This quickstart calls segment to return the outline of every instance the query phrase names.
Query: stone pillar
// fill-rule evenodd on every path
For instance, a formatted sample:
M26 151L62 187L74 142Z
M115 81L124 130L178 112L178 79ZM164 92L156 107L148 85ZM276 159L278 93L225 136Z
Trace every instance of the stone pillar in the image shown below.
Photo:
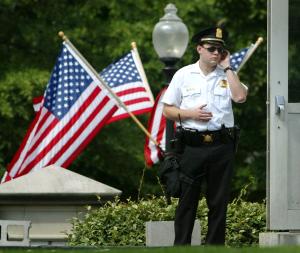
M67 234L71 228L71 219L75 217L79 217L85 213L87 205L96 206L102 205L105 201L110 200L121 194L120 190L114 188L60 167L53 165L25 175L0 185L0 220L31 221L31 227L29 231L30 246L36 246L45 245L62 246L66 245L67 239ZM17 240L23 232L19 229L13 229L8 231L8 236L13 240Z

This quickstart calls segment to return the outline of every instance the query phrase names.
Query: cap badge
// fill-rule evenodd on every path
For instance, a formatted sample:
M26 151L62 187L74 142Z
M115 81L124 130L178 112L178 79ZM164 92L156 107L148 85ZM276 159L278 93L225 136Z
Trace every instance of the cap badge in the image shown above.
M216 38L222 38L222 29L218 28L216 30Z

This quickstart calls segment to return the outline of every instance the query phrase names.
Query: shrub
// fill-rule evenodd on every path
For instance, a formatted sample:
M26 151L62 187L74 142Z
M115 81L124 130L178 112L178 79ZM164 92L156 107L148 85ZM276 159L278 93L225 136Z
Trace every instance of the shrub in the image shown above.
M71 232L68 236L70 246L122 246L126 245L135 246L140 246L145 245L145 221L173 220L177 203L177 199L173 199L170 205L167 205L163 197L153 197L149 200L133 201L129 199L126 203L122 202L118 199L105 203L102 207L95 209L88 207L87 212L83 219L74 218L72 221L72 228ZM226 244L236 246L258 244L258 233L263 231L265 227L265 207L264 203L254 203L246 202L239 198L233 201L228 207ZM205 236L207 229L207 208L205 199L199 200L199 206L196 218L200 219L202 237Z
M233 246L238 246L251 245L258 244L259 233L265 231L266 225L266 214L265 203L256 203L248 202L244 201L239 197L232 202L228 207L227 216L227 223L226 244Z

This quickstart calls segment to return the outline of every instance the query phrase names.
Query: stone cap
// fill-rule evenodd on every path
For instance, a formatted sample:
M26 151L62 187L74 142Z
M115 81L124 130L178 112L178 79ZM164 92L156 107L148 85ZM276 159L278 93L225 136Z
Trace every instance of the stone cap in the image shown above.
M104 184L71 171L55 165L52 165L36 171L32 172L20 177L2 184L0 184L0 203L21 203L39 200L39 202L55 202L59 201L76 203L81 204L82 202L87 203L87 201L94 202L99 202L99 199L111 199L123 193L117 189Z

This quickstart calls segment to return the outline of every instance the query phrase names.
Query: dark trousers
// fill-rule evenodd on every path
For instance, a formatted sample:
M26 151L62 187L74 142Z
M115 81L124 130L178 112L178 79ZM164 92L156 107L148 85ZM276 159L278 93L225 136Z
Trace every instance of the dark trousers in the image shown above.
M226 213L230 190L230 182L232 177L234 156L233 143L229 143L203 144L203 146L197 147L186 146L181 162L181 171L188 176L196 180L192 185L182 182L182 191L176 211L175 218L175 238L174 245L184 245L191 244L191 237L197 210L202 181L206 179L206 198L209 211L208 214L208 232L206 236L206 244L211 244L220 245L224 244L225 240Z

